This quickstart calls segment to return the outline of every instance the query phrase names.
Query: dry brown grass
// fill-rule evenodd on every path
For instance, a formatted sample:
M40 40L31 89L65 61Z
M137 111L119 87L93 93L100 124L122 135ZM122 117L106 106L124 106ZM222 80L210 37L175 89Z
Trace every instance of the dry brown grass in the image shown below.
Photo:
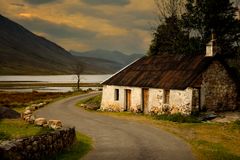
M48 101L50 102L59 98L61 98L78 94L85 93L84 91L82 92L77 92L59 93L50 93L44 92L46 93L39 92L35 92L36 91L27 93L11 92L0 92L0 106L3 106L11 108L17 111L21 111L27 106L31 104L42 103L40 102Z

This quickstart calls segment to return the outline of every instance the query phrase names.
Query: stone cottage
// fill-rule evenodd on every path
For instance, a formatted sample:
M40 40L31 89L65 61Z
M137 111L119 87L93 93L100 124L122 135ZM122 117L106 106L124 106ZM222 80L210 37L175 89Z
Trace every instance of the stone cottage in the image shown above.
M236 110L239 102L238 91L238 81L224 60L217 52L217 48L214 39L208 45L206 49L206 55L175 55L163 54L154 56L144 57L134 62L103 82L103 91L101 107L102 110L119 112L121 111L142 112L146 114L166 114L181 113L187 115L195 111L209 110L210 111L217 111Z

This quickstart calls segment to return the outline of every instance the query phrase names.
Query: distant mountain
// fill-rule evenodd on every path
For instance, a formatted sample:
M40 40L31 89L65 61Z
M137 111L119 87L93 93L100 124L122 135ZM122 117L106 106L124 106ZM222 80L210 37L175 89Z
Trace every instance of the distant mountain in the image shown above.
M124 67L122 64L116 63L117 62L102 59L90 57L81 57L75 56L77 61L80 62L85 69L85 71L89 74L105 74L114 73Z
M141 54L134 54L128 55L118 51L100 50L90 50L92 51L82 52L70 51L71 54L76 56L83 57L90 57L99 59L103 59L113 61L122 65L123 66L125 66L139 58L143 57L145 55Z
M0 70L0 74L59 74L66 73L66 74L70 72L70 67L69 65L73 63L74 59L72 55L68 52L56 44L42 37L36 35L27 30L23 27L12 21L0 15L0 65L1 69Z
M1 15L0 16L0 75L35 74L72 74L74 64L79 63L84 67L83 74L94 74L113 73L123 67L123 65L109 60L100 59L93 57L76 57L74 56L64 49L56 44L42 37L36 35L26 29L20 25Z

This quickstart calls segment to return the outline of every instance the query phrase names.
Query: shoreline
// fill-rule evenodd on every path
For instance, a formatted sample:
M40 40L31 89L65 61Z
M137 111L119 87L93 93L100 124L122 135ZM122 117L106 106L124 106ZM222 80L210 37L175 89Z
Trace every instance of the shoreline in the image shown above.
M74 87L78 84L76 83L54 83L38 82L30 82L32 83L26 82L21 82L17 81L19 82L0 82L0 88L11 87L22 86L22 87L26 86L27 88L27 86L42 87ZM103 86L99 83L80 83L80 87L101 87Z

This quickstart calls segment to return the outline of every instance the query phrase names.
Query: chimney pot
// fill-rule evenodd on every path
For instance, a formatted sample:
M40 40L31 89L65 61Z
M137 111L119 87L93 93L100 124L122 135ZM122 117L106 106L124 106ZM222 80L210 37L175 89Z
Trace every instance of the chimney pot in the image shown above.
M204 56L208 57L212 57L216 55L217 51L217 45L216 38L216 34L212 32L211 37L212 38L210 42L206 45L206 55Z

